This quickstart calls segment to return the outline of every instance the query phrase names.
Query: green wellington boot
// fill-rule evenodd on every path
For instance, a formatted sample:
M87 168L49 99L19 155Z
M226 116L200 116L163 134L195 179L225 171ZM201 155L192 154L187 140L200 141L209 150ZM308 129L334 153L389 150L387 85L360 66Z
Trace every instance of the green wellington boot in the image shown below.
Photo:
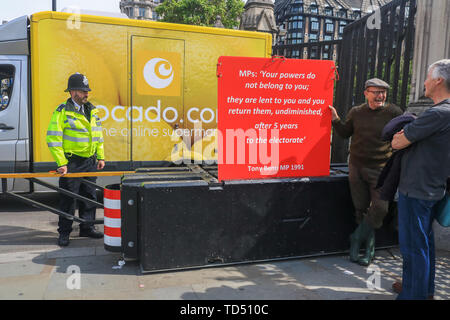
M350 250L349 255L350 257L350 261L354 262L358 262L359 258L359 253L362 242L360 232L361 234L361 223L350 236Z
M358 260L358 263L363 266L369 266L371 263L374 257L375 253L375 232L373 229L366 240L366 244L365 255Z
M350 260L353 262L358 262L359 260L359 252L362 245L362 243L366 242L370 234L373 229L364 219L350 236Z

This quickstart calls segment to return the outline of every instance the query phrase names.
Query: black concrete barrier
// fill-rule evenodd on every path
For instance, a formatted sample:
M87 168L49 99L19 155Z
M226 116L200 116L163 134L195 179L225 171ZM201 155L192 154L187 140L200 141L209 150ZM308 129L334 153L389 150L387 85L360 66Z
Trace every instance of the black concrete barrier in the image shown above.
M331 175L326 177L231 181L220 184L217 180L217 167L211 166L195 172L188 168L175 171L171 168L156 172L144 172L140 175L125 176L122 181L122 251L126 257L140 260L142 271L147 272L255 262L348 252L349 246L349 235L356 228L347 175L340 170L333 170ZM393 246L397 244L397 236L394 225L395 219L393 209L381 229L376 232L376 248Z

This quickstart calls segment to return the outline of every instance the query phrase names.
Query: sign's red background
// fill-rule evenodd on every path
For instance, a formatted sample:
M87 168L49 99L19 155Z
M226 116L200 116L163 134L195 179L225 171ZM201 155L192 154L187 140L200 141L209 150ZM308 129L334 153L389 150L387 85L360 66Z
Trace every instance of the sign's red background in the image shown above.
M218 76L218 119L219 141L219 163L218 168L219 180L248 179L260 179L278 177L291 177L322 176L329 175L330 161L330 148L331 114L327 105L333 105L333 95L335 68L334 62L327 60L309 60L274 58L220 57L217 70ZM279 144L279 163L261 163L259 148L266 148L264 154L274 158L270 152L271 146L263 144L258 144L258 163L249 163L250 158L248 153L250 147L246 140L245 146L246 150L245 163L238 163L237 156L239 152L238 143L234 140L234 162L227 158L227 129L247 131L254 128L260 137L261 132L254 125L262 123L271 124L273 129L275 123L297 125L297 129L279 130L279 138L305 138L303 143ZM291 115L275 114L276 109L303 109L322 110L322 116L312 115ZM228 97L239 98L256 98L258 102L261 98L272 99L272 103L244 103L240 104L227 102ZM305 74L305 79L279 79L280 73L293 74ZM252 109L252 115L229 114L229 109ZM272 109L272 115L253 115L254 108ZM283 84L283 90L275 89L260 89L261 84L269 84ZM278 172L266 171L264 175L257 169L269 166L278 165ZM294 91L295 85L309 85L309 90L300 90ZM262 71L273 74L277 73L277 78L262 77ZM308 99L312 98L310 104L298 104L298 99ZM283 105L284 99L296 99L297 103ZM246 77L241 75L244 70L249 70L254 73ZM246 83L257 83L256 88L246 88ZM323 103L312 106L312 100L321 99ZM266 132L267 142L273 135L269 128ZM314 74L316 79L306 79L307 74ZM291 90L286 90L286 84L293 85ZM283 100L281 104L275 103L275 98Z

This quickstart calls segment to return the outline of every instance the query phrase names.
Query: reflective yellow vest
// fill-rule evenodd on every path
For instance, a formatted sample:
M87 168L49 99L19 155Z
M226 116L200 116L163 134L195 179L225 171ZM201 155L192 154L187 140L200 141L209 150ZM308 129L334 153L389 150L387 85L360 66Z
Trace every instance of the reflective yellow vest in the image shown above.
M67 165L68 161L65 154L72 154L87 158L96 155L97 159L104 160L104 155L103 138L101 124L98 115L98 109L89 102L83 105L90 114L90 122L82 112L77 110L70 97L66 102L60 105L53 113L47 132L46 140L50 151L56 162L59 167Z

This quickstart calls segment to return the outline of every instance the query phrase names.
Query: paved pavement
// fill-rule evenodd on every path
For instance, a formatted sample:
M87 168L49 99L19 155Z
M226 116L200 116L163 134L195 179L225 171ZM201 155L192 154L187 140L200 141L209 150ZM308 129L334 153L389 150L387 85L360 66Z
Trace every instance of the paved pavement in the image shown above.
M397 297L391 288L392 282L401 278L402 261L398 249L377 250L375 262L368 268L350 262L347 255L335 255L241 265L149 274L142 274L137 261L126 261L124 265L119 265L121 255L103 250L103 239L97 240L77 237L78 227L73 230L69 247L61 248L56 245L57 215L37 209L0 195L0 300L10 299L65 300L72 299L107 300L111 299L158 300L310 300L392 300ZM438 250L437 255L436 292L435 299L450 300L450 251ZM41 201L56 207L56 194L35 195ZM102 217L103 211L98 209L98 216Z

